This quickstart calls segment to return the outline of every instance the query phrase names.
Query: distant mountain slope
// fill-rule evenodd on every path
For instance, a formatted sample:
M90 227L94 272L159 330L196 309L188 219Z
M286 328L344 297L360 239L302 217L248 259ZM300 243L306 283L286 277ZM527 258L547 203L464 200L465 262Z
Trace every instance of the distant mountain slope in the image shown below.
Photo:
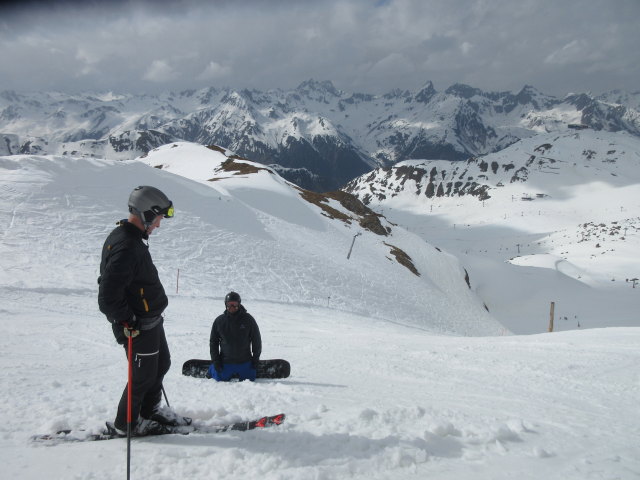
M432 159L461 160L498 151L523 138L546 132L565 132L569 125L607 131L625 131L635 136L640 136L640 94L615 91L596 97L584 93L570 94L563 99L547 96L526 85L517 95L509 92L486 92L466 85L456 84L439 93L430 81L414 92L397 90L381 95L345 92L335 88L331 82L308 80L291 91L275 90L263 91L208 88L154 96L146 95L32 93L0 92L0 154L56 154L115 159L132 159L172 140L221 145L258 162L274 166L284 177L304 187L319 191L333 190L377 166L389 166L408 159Z
M590 129L574 132L556 133L541 135L522 140L499 152L458 162L442 160L417 160L401 162L390 168L379 168L353 180L344 187L344 191L356 195L366 204L385 204L394 197L424 199L424 204L441 197L454 197L473 196L480 200L486 200L495 195L498 189L510 184L517 184L519 193L532 199L537 195L558 197L563 195L562 190L567 187L585 182L603 181L617 185L624 185L640 182L640 138L621 133L595 132Z
M638 300L634 283L640 269L640 165L640 139L629 134L582 130L572 133L550 133L524 139L499 152L461 162L438 160L407 161L385 169L377 169L350 182L344 189L397 225L406 227L430 243L456 255L469 274L471 286L495 316L515 333L531 333L546 330L551 302L555 302L556 317L563 320L556 328L576 328L603 325L598 319L607 318L607 325L637 325L635 309ZM504 297L507 290L512 298Z

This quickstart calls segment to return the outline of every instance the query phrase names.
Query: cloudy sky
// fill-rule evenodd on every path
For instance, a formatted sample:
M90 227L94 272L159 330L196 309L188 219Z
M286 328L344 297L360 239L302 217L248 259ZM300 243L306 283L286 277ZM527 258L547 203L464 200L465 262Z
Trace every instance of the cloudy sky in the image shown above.
M4 3L0 8L0 90L10 89L19 91L56 90L72 92L91 90L146 93L207 87L293 88L306 79L331 80L337 88L350 92L385 93L395 88L416 90L430 79L439 91L457 82L488 90L516 92L527 83L546 93L562 97L569 92L602 92L618 88L632 92L640 90L640 0L222 0L25 1Z

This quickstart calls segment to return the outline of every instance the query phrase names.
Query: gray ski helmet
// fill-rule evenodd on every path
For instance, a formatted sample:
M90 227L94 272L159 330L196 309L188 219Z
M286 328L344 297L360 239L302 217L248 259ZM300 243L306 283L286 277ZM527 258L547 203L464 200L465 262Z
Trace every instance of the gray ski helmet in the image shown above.
M235 292L231 291L233 292L229 292L225 297L225 305L230 301L237 301L240 305L241 301L241 298L239 294Z
M139 216L146 229L150 226L158 215L162 215L166 218L170 218L174 216L174 211L173 204L163 192L156 188L151 186L138 186L131 192L128 203L129 212Z

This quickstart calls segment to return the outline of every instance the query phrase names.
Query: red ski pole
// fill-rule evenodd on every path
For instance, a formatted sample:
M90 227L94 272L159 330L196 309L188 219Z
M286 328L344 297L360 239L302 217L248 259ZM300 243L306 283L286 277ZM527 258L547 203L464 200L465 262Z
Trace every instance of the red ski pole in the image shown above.
M133 366L133 332L129 330L128 341L128 372L127 395L127 480L130 480L131 447L132 427L132 388Z

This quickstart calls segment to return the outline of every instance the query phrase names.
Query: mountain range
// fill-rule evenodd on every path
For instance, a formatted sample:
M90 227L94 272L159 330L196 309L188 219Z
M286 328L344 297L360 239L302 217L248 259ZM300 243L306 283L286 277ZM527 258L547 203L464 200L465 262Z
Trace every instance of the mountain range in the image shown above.
M404 160L421 159L464 160L500 151L522 139L545 133L587 128L640 136L640 93L613 91L597 96L587 93L570 93L562 99L544 94L529 85L516 92L488 92L463 84L456 84L439 93L431 81L414 91L397 89L382 95L344 92L328 81L307 80L292 90L239 90L231 88L210 88L152 95L105 93L68 94L57 92L20 93L12 91L0 91L0 155L27 154L52 154L115 159L133 159L161 145L178 141L223 146L238 155L270 166L283 177L302 187L316 191L334 190L377 167L389 167Z
M441 197L461 198L467 196L473 196L482 201L489 200L505 187L520 200L532 200L543 198L564 198L563 190L581 181L602 182L618 186L633 184L640 182L640 139L625 132L598 132L589 129L581 131L570 131L542 134L519 141L501 151L480 157L472 157L465 161L429 160L415 160L399 162L392 167L380 167L349 182L342 190L356 196L366 205L372 204L377 206L394 203L392 199L411 198L425 205L432 205Z

